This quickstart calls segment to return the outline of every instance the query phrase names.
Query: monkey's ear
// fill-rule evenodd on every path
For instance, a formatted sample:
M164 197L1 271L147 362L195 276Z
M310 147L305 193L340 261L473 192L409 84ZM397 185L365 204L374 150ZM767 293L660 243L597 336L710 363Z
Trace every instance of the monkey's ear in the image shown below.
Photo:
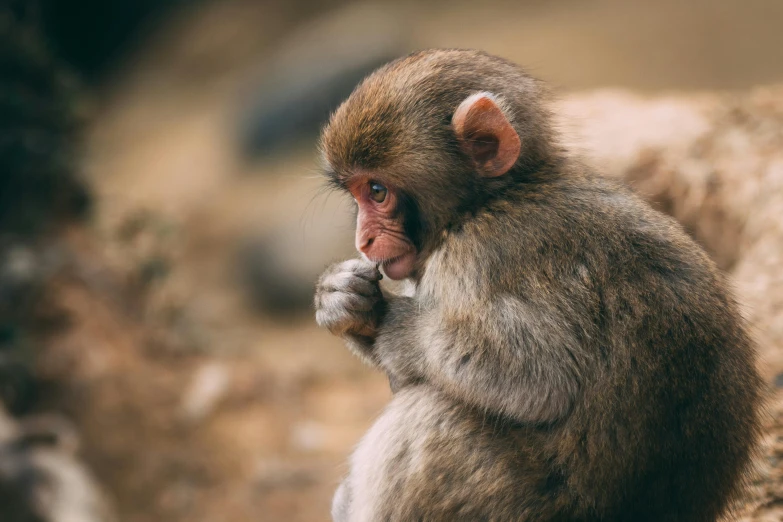
M503 175L513 166L519 155L521 147L520 138L490 93L480 92L468 97L459 105L452 118L452 124L464 152L472 158L480 174L485 177L494 177Z

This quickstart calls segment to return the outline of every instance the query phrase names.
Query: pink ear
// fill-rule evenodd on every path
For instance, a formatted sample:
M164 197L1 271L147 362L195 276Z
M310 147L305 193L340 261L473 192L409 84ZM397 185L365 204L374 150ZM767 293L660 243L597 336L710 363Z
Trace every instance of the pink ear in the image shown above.
M466 154L472 158L480 174L485 177L494 177L503 175L513 166L519 155L521 148L520 138L502 111L495 102L491 93L481 92L468 97L459 105L452 118L452 124L461 145Z

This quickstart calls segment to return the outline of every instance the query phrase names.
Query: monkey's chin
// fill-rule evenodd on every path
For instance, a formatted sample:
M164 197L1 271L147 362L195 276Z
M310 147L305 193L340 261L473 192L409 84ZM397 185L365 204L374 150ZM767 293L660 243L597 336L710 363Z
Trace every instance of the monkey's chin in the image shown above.
M415 251L410 251L406 253L382 263L381 266L386 276L393 280L400 280L409 277L413 272L417 255Z

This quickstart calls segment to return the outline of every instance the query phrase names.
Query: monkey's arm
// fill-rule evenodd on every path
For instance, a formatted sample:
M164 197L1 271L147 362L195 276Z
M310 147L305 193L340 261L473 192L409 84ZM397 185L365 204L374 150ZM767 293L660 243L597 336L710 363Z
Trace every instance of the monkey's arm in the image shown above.
M566 414L579 391L588 365L588 356L571 333L567 324L556 311L537 307L510 296L499 296L492 302L472 304L467 313L459 314L460 306L427 311L421 310L414 298L392 297L387 300L387 310L379 329L373 352L378 363L393 378L403 383L420 380L431 383L459 399L487 411L507 416L523 422L551 422Z

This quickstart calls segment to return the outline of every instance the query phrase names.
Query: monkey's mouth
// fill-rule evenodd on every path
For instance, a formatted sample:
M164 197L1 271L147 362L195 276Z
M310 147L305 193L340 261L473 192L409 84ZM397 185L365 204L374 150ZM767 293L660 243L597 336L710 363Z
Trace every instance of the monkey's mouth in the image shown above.
M381 267L386 276L393 280L400 280L409 277L413 272L417 255L415 250L410 250L400 255L381 262Z

